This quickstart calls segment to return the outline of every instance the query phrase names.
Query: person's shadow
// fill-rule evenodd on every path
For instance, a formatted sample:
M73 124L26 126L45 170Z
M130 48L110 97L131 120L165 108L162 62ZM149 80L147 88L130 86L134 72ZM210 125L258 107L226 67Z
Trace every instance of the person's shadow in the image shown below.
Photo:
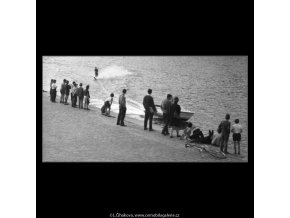
M104 116L112 118L117 118L115 116L102 114Z

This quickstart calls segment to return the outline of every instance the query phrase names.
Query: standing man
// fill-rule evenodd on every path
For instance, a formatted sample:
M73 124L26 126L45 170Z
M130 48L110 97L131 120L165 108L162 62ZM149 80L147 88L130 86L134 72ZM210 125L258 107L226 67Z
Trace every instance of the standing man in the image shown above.
M161 109L163 113L164 125L163 130L162 128L162 133L163 135L167 135L169 134L168 127L170 120L170 110L171 106L172 96L171 94L168 94L166 99L163 100L161 104Z
M65 88L65 103L63 104L68 105L67 101L69 96L70 90L71 88L69 84L69 81L66 81Z
M75 82L72 87L72 93L71 91L72 99L72 107L76 107L76 103L77 95L76 96L77 89L77 85Z
M62 84L61 85L60 92L61 94L60 103L65 103L64 99L65 93L65 89L66 79L64 79Z
M90 98L89 89L89 85L87 85L85 90L84 91L84 109L89 110L90 110L89 107Z
M79 100L79 109L83 109L83 103L84 93L84 89L82 87L82 83L80 83L77 94L78 94Z
M228 146L228 141L230 133L231 128L231 124L229 120L230 120L230 115L228 114L226 114L225 119L227 120L222 121L219 126L219 129L221 129L221 137L220 148L221 152L225 152L223 153L228 154L227 150Z
M148 120L149 118L149 131L153 131L152 126L153 115L157 112L154 102L152 95L151 97L152 91L152 89L148 89L148 95L146 95L143 99L143 105L145 109L144 127L144 130L147 130L147 126Z
M52 84L54 80L52 79L51 78L50 87L50 98L52 94Z
M126 114L126 99L125 95L126 93L126 89L123 89L123 92L121 96L120 94L119 101L119 112L117 120L117 125L126 126L124 123L124 119Z
M51 86L52 92L51 99L52 103L53 101L54 103L56 98L57 92L56 80L53 80L53 82Z
M75 107L77 106L78 92L79 85L76 83L75 84L75 88L76 88L74 93L74 97Z

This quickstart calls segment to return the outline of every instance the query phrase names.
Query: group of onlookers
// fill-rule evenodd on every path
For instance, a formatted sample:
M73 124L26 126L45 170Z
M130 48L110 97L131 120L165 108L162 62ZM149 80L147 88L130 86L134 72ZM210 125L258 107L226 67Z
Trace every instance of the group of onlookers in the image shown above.
M181 129L181 120L180 118L181 108L179 104L179 98L168 94L161 104L161 108L163 115L164 126L161 132L164 135L170 135L170 138L173 138L173 131L175 130L178 138L179 137L188 139L195 128L189 121L187 128L185 128L182 135L178 134ZM89 85L87 85L85 89L82 87L82 83L78 84L74 82L70 85L68 80L64 79L60 89L61 97L59 102L68 105L67 101L70 93L71 97L72 107L76 107L77 99L79 100L79 108L89 110L90 95L89 92ZM224 121L221 122L218 128L220 150L225 153L228 153L228 143L230 132L233 132L234 149L235 153L240 154L240 145L242 129L238 119L235 120L235 124L231 127L230 119L230 115L227 114ZM149 120L149 131L153 131L152 124L153 117L157 110L152 95L152 89L148 89L148 94L143 99L143 104L145 111L144 126L144 130L148 130L147 125ZM125 126L124 121L127 109L126 104L126 94L127 90L123 89L122 93L119 97L119 113L117 119L117 125ZM101 111L103 115L110 116L110 111L114 96L113 92L105 101ZM57 91L56 80L52 79L50 86L50 97L52 102L55 102L56 95ZM238 153L236 147L236 145L238 148Z
M227 148L228 150L228 142L231 131L233 133L234 151L235 154L240 154L240 143L241 139L242 127L239 123L239 119L235 119L235 124L231 126L230 119L230 115L226 113L225 120L221 122L217 130L220 135L220 150L225 153L227 154L228 153ZM237 148L235 147L238 147L238 151L237 153Z
M186 138L187 139L190 137L194 129L197 129L190 121L185 129L183 127L183 134L180 136L179 132L182 128L180 116L181 111L181 107L178 103L180 98L174 97L169 93L166 98L162 101L161 105L161 109L163 114L164 125L161 133L164 135L170 135L170 138L173 138L173 131L176 130L177 137L181 137L180 139ZM240 154L240 143L241 139L242 127L239 123L239 119L235 119L235 124L231 127L230 119L230 115L227 114L224 121L221 122L218 128L219 138L220 136L220 141L219 145L221 151L227 154L229 136L231 131L233 133L234 149L235 154ZM147 130L147 124L149 119L149 131L153 131L152 125L153 115L157 112L152 95L152 89L148 89L148 94L143 98L143 103L145 110L144 126L144 130Z
M179 104L178 105L179 99L178 97L174 97L170 94L168 94L166 98L166 99L163 100L161 104L161 109L163 113L164 125L164 126L161 133L164 135L168 135L168 133L172 139L173 137L173 131L175 130L177 134L177 137L181 137L180 133L179 135L179 131L181 128L181 120L180 118L181 108ZM169 131L169 126L171 130Z
M174 97L170 94L168 94L166 99L163 100L161 104L161 109L163 113L164 126L161 133L164 135L166 135L170 134L170 137L173 138L173 131L175 130L177 133L177 137L180 137L179 133L181 121L180 117L181 109L180 105L178 104L179 100L179 98L178 97ZM145 109L144 128L144 130L147 130L147 125L149 119L149 131L153 131L152 124L153 117L154 113L158 113L157 112L152 95L152 89L148 89L148 93L143 99L143 105ZM169 126L171 130L169 134Z
M89 85L87 85L85 89L82 87L82 83L78 84L74 82L70 85L68 80L64 79L60 89L61 96L60 99L60 103L63 103L64 105L68 105L67 101L70 94L71 94L71 103L72 107L76 107L77 101L78 100L79 100L79 104L78 104L80 109L84 109L89 110L90 96L89 89ZM52 79L50 85L50 92L51 102L55 102L56 95L57 91L56 80Z
M218 134L213 135L215 134L209 130L209 134L212 133L212 139L211 137L208 143L214 145L216 145L220 147L220 151L225 153L228 154L228 142L231 131L233 134L234 150L234 154L240 154L240 143L241 139L242 127L239 123L239 119L235 119L235 124L231 126L230 119L230 115L226 114L225 120L220 123L217 130ZM185 139L191 141L191 139L194 139L196 135L200 135L201 134L203 135L200 130L200 129L195 126L190 122L189 122L181 137L181 139ZM188 146L187 144L186 147Z

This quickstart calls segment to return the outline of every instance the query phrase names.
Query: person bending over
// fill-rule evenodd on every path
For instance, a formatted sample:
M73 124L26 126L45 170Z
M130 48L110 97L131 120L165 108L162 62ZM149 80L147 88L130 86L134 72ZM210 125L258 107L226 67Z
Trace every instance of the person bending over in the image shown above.
M112 93L111 92L110 97L107 98L104 103L103 107L101 108L102 114L106 116L110 116L111 104L112 106L113 101L114 93Z

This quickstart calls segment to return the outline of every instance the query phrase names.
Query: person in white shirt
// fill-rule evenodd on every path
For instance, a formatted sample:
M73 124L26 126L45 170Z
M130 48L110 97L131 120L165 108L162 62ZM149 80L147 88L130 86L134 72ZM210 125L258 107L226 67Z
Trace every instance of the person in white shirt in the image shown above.
M53 84L52 82L51 87L52 92L51 95L51 101L54 102L55 102L57 92L56 89L57 91L56 80L53 80Z
M111 106L113 102L114 93L112 93L111 92L110 97L107 98L104 103L103 107L101 109L102 114L106 116L110 116L110 112Z
M194 126L190 121L187 126L184 130L183 134L181 135L180 140L186 139L184 140L189 140L189 138L191 135L191 134L196 127L197 126Z
M236 145L238 145L238 154L240 154L240 143L241 139L242 127L239 123L239 119L236 119L235 122L236 123L232 126L231 131L233 133L234 149L236 155Z

